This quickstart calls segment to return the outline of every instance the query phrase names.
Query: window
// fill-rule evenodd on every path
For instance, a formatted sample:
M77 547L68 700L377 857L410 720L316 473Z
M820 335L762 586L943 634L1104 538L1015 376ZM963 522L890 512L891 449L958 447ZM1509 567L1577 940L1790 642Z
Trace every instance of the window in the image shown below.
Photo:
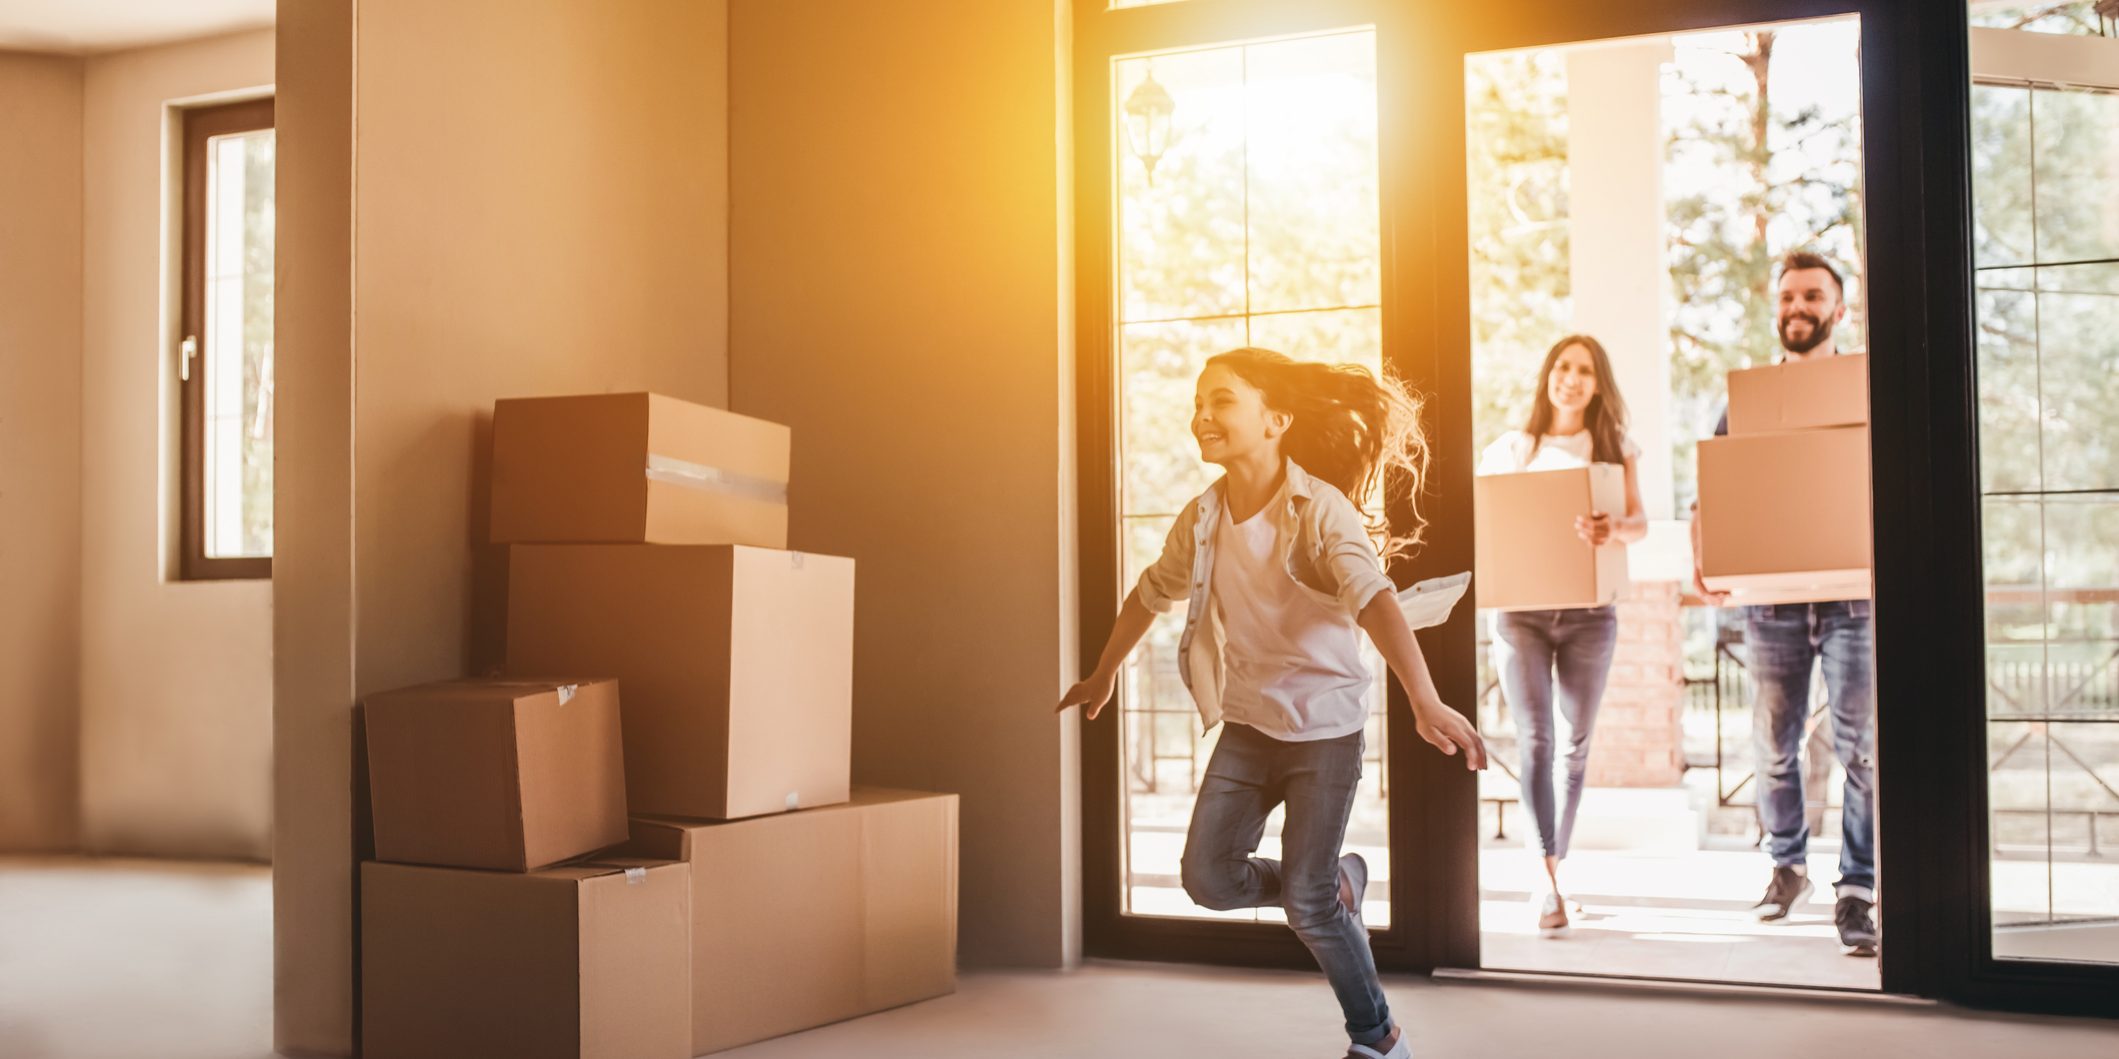
M187 110L183 116L182 294L177 369L181 398L181 576L185 579L267 578L271 574L273 442L273 327L275 147L271 98Z
M1381 372L1380 251L1375 33L1365 30L1114 59L1116 236L1120 517L1123 533L1121 583L1128 588L1159 554L1175 515L1215 477L1200 461L1188 428L1194 382L1208 356L1247 344L1268 347L1301 359L1356 363ZM1180 620L1159 621L1124 669L1120 687L1123 768L1124 908L1129 915L1285 921L1279 908L1217 914L1197 907L1178 885L1179 854L1192 800L1220 730L1199 739L1199 718L1177 674ZM1383 930L1390 923L1388 813L1383 783L1385 668L1371 650L1366 659L1377 680L1371 694L1366 771L1346 842L1369 859L1376 896L1365 908L1368 925ZM1274 856L1283 814L1277 809L1268 822L1262 855Z

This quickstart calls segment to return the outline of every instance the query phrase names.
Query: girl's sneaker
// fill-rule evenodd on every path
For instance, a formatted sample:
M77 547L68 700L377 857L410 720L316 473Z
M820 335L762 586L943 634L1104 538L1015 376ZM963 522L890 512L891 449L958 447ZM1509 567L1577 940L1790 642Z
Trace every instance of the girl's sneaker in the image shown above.
M1396 1028L1393 1033L1389 1047L1373 1046L1350 1044L1346 1059L1411 1059L1412 1053L1402 1028Z
M1557 894L1547 893L1539 906L1538 930L1542 937L1553 938L1564 936L1571 926L1564 900Z
M1341 902L1358 927L1365 928L1361 913L1370 872L1364 858L1356 853L1347 853L1340 858L1338 864Z

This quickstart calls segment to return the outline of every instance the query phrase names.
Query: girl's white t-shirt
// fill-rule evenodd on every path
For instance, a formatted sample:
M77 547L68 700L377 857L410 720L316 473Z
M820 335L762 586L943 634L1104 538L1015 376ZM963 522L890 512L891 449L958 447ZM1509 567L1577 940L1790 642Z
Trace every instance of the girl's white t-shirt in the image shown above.
M1482 475L1573 469L1591 465L1594 450L1592 435L1586 430L1566 435L1546 434L1533 455L1530 435L1522 430L1513 430L1503 434L1484 450L1475 474ZM1642 451L1629 435L1622 438L1622 456L1628 460L1638 460Z
M1238 524L1225 516L1219 522L1213 573L1213 602L1219 608L1224 640L1223 719L1245 724L1282 741L1306 741L1336 738L1361 730L1366 723L1371 674L1361 655L1359 627L1345 614L1322 605L1305 594L1279 562L1278 530L1268 508Z

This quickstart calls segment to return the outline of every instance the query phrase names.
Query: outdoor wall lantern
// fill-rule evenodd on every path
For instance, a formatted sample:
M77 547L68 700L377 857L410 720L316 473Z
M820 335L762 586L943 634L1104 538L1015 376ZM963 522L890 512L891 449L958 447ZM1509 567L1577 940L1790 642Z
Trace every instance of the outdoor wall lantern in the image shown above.
M1123 104L1127 137L1130 149L1144 164L1149 184L1153 187L1153 176L1156 165L1170 147L1174 100L1167 90L1154 79L1151 68L1140 84L1130 93Z

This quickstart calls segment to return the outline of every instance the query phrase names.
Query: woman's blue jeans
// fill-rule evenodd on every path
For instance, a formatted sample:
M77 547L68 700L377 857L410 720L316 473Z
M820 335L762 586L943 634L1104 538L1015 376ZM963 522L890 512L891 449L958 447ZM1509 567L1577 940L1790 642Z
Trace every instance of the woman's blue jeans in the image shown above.
M1565 858L1586 778L1591 736L1617 644L1617 613L1612 605L1593 608L1504 612L1496 615L1492 657L1518 733L1522 799L1535 825L1535 844L1546 857ZM1556 784L1555 707L1569 729Z
M1182 886L1201 907L1217 910L1278 906L1323 970L1341 1006L1348 1035L1357 1044L1372 1045L1388 1036L1391 1022L1366 933L1340 902L1338 860L1362 767L1362 733L1318 741L1280 741L1246 725L1226 722L1197 795L1181 865ZM1281 861L1254 856L1270 812L1285 802Z

